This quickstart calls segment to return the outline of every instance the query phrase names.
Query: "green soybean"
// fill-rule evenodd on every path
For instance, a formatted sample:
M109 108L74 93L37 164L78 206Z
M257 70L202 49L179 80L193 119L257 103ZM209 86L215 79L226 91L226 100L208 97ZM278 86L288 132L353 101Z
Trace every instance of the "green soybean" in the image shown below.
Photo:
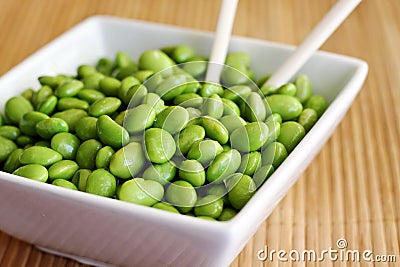
M55 95L60 98L69 97L73 97L77 95L82 88L83 90L84 85L83 82L82 82L78 80L70 80L72 81L68 81L60 85L55 91Z
M205 115L218 119L222 117L224 109L224 107L223 103L221 99L217 94L214 94L207 98L206 98L202 107L202 113Z
M23 149L19 148L14 150L9 154L9 155L4 163L3 170L6 172L11 173L21 166L21 164L19 160L20 155L23 153Z
M98 118L96 125L96 131L99 138L105 145L109 145L116 149L120 148L125 145L129 142L129 135L128 131L117 123L107 115L103 115Z
M153 93L148 93L143 97L141 105L142 104L146 104L151 106L154 110L156 114L158 114L165 108L164 103L164 102L157 94Z
M171 181L175 176L176 172L176 167L169 160L168 162L161 164L151 164L143 173L142 177L146 180L153 180L158 182L162 185L164 185Z
M234 174L226 179L226 186L229 193L228 194L229 200L231 204L235 209L240 210L249 200L254 194L256 190L256 186L253 180L250 176L243 174Z
M47 118L49 119L45 119L38 122L35 127L36 131L40 137L47 139L53 138L52 137L56 134L62 132L67 132L69 131L69 127L67 123L63 119L57 118Z
M95 161L97 153L103 146L100 142L94 139L90 139L85 141L78 147L76 154L76 160L80 168L88 169L92 170L96 169L96 163Z
M296 119L301 113L303 109L303 107L299 100L296 98L292 96L286 95L273 95L266 97L267 102L270 108L272 113L279 113L284 121Z
M266 117L267 113L267 111L264 104L264 101L259 94L255 92L251 92L247 98L246 99L245 104L246 102L244 116L246 117L248 121L252 122L257 121L264 121Z
M151 207L158 209L166 211L171 212L178 214L180 214L180 212L173 206L169 204L163 202L159 202L155 204Z
M253 176L253 179L255 184L257 188L261 186L272 174L274 171L274 166L271 164L267 164L269 165L265 165L257 169Z
M76 171L71 181L73 183L76 185L79 191L86 191L86 188L87 180L92 171L87 169L78 169L80 170Z
M210 165L207 170L206 174L208 182L213 182L217 181L218 182L223 180L230 175L236 172L240 166L241 162L241 155L237 150L233 149L232 150L221 152Z
M261 122L253 122L248 124L233 131L230 137L231 145L233 148L237 149L242 152L249 152L257 150L263 146L266 142L268 138L269 128L265 123Z
M202 85L199 91L200 95L203 97L208 97L214 94L222 95L224 91L224 90L221 85L207 82Z
M242 118L239 116L235 114L230 114L232 115L228 115L221 118L220 121L225 127L228 131L230 133L234 132L233 131L246 125L246 121Z
M180 132L185 126L189 120L189 115L186 109L182 107L178 106L171 106L166 108L158 114L156 120L154 124L154 127L161 128L167 131L171 134L174 134Z
M44 166L49 166L61 160L62 160L62 155L56 151L50 148L39 146L33 146L24 150L19 159L21 164L27 165L28 164L36 164Z
M260 167L261 163L261 153L257 151L254 151L243 155L241 161L240 168L239 166L238 172L245 174L250 176L254 174L256 170Z
M207 116L205 116L201 118L201 124L205 130L206 136L214 140L218 141L222 145L228 142L229 138L229 133L225 126L218 120L214 118Z
M6 103L5 106L5 115L9 121L13 124L14 124L18 125L23 115L28 112L33 111L34 109L31 103L25 98L21 96L11 97Z
M71 182L64 179L54 179L52 183L53 185L65 188L74 190L78 190L78 188Z
M41 101L37 106L37 111L49 115L53 114L53 113L56 109L58 103L58 99L56 96L52 95L51 95Z
M31 101L34 107L38 107L39 104L45 99L54 94L52 88L46 85L43 85L38 91L33 94Z
M75 128L76 134L82 141L85 141L91 139L96 139L98 138L97 131L97 124L98 118L87 116L89 117L85 117L80 120L76 122Z
M91 104L88 110L88 112L91 116L95 117L99 117L102 115L110 115L116 111L121 105L121 100L115 97L107 97L100 99Z
M136 84L129 88L125 95L124 94L123 102L131 108L135 107L142 103L144 97L147 95L148 91L146 87L144 85L140 84Z
M219 217L218 218L219 221L227 221L231 219L237 215L237 211L233 209L229 208L224 208Z
M119 178L126 179L136 176L142 170L144 166L146 161L142 147L140 143L136 142L132 142L118 150L112 157L110 163L109 169L112 174Z
M199 95L195 93L190 93L186 94L183 94L178 96L174 98L173 102L176 106L177 105L184 107L188 107L199 108L203 105L203 98Z
M194 159L200 162L204 165L208 164L209 163L213 160L214 160L216 156L220 154L223 150L222 146L217 141L207 139L209 140L204 140L195 142L190 148L187 154L187 158L190 159Z
M99 90L107 96L118 96L118 92L122 82L117 79L112 77L105 77L99 81Z
M83 78L84 87L87 89L93 89L98 90L99 88L99 84L100 80L104 78L105 77L102 73L96 72L94 73L93 73L84 77Z
M178 141L177 144L180 151L185 156L188 152L193 143L199 141L203 140L205 136L205 131L203 127L198 125L189 125L179 133L178 137Z
M195 208L194 207L194 212L196 216L207 216L215 219L219 217L223 209L223 200L217 196L213 195L206 195L206 196L198 200L198 201Z
M104 169L98 169L96 170L95 170L88 176L86 184L86 192L97 195L107 197L112 197L115 195L116 191L116 179L111 173Z
M252 90L249 86L243 85L234 85L224 90L223 94L222 95L223 98L228 99L232 101L236 102L241 99L241 100L245 100L252 92Z
M172 59L178 63L181 63L189 61L189 60L195 56L195 51L190 46L184 45L180 45L176 46L172 53Z
M308 77L308 76L301 74L297 76L294 82L295 85L297 89L296 93L296 97L300 100L301 103L304 103L311 97L312 93L312 88L311 83Z
M170 133L162 129L158 128L152 128L145 131L144 140L146 151L146 155L151 162L161 164L166 162L172 158L175 153L176 149L176 145L174 140Z
M100 169L103 168L108 168L112 157L115 152L113 148L109 146L104 146L97 152L95 160L96 168Z
M201 163L195 160L186 160L182 162L181 163L179 167L179 178L188 182L194 186L194 187L198 187L202 186L205 182L206 178L205 176L206 176L204 169Z
M105 97L105 94L100 91L93 89L82 89L84 90L80 90L77 95L78 98L86 101L87 103L92 104L96 101L101 99Z
M71 132L75 132L75 127L77 123L78 122L83 118L87 116L87 112L83 110L79 109L71 109L60 112L58 112L52 115L52 118L58 118L64 120L68 125L69 131Z
M224 116L234 114L238 116L240 116L240 110L236 103L231 100L224 98L221 99L224 106L223 114Z
M179 211L183 213L187 213L192 210L195 205L197 201L197 195L196 191L192 185L188 182L181 180L176 181L169 185L166 191L166 199L170 204L175 206Z
M292 121L290 121L282 123L279 138L278 136L278 141L282 143L285 147L288 152L290 153L294 148L301 140L304 136L305 135L305 131L304 127L300 124L296 122Z
M48 172L49 178L52 180L59 179L70 180L79 168L78 164L74 161L70 160L62 160L55 163L49 167Z
M307 108L303 110L298 119L298 123L302 125L304 128L307 133L310 129L311 129L318 119L318 117L317 113L314 109L310 108Z
M152 106L146 104L142 104L130 110L129 109L125 117L124 124L124 128L126 128L129 133L133 134L142 132L146 129L152 126L156 118L156 113Z
M21 133L20 129L14 126L8 125L3 125L5 126L0 126L0 136L7 138L14 141L21 135Z
M318 118L322 116L327 107L327 103L325 99L320 95L312 95L307 101L305 105L305 108L310 108L315 110L318 116Z
M27 178L37 181L42 182L46 182L48 178L48 172L46 168L40 165L36 164L29 164L24 166L20 167L13 172L13 174Z
M278 89L277 93L280 94L294 96L295 96L297 91L297 87L292 83L287 83L278 88L280 89Z
M155 73L165 69L174 65L175 65L173 61L163 52L160 50L148 50L141 55L139 59L139 68L143 70L150 70L154 72Z
M272 164L275 169L284 161L288 155L287 151L285 147L282 143L278 142L272 142L262 153L262 165L265 165Z
M152 206L157 203L163 198L164 194L164 189L161 184L155 181L151 180L145 180L142 178L135 178L130 180L123 183L119 191L118 195L120 200L127 202L133 203L146 206Z

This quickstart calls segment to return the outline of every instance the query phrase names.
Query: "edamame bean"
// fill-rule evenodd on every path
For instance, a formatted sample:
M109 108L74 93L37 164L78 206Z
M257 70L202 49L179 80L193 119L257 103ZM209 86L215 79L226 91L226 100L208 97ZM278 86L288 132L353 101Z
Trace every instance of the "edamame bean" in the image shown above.
M109 145L116 149L120 148L125 145L129 142L129 135L128 131L117 123L107 115L103 115L98 118L96 125L96 131L99 138L105 145Z
M140 84L140 81L136 78L132 76L128 76L121 81L121 83L120 87L118 91L118 97L123 100L124 104L128 105L129 103L129 98L127 103L126 101L125 97L128 91L132 86Z
M55 134L62 132L68 132L69 130L68 124L63 119L57 118L48 118L37 122L35 127L37 134L43 138L48 139L52 138Z
M315 110L318 116L318 118L321 117L325 110L326 110L327 106L326 100L322 96L318 95L312 95L307 101L305 105L305 108L310 108Z
M25 98L21 96L11 97L6 103L5 106L5 115L9 121L13 124L14 124L18 125L23 115L28 112L33 111L34 109L31 103Z
M16 140L16 144L21 147L25 147L26 145L33 144L35 140L32 137L24 135L19 136Z
M166 191L166 200L171 204L175 206L179 211L183 213L187 213L192 210L195 205L197 201L197 195L196 191L192 185L188 182L181 180L176 181L169 185Z
M176 172L176 168L169 160L168 162L161 164L151 164L143 173L143 179L148 180L153 180L158 182L162 185L164 185L171 181L175 176Z
M189 93L187 94L182 94L175 97L173 103L182 107L187 107L200 108L203 104L203 99L200 95L193 93Z
M24 150L19 159L21 164L25 165L30 164L36 164L44 166L49 166L57 162L62 160L62 155L56 151L50 148L39 146L33 146Z
M266 126L267 125L269 130L268 135L268 136L267 140L263 146L264 148L272 142L278 139L280 132L281 124L277 122L273 121L270 121L266 122Z
M231 204L235 209L240 210L249 200L254 194L256 190L256 187L254 182L250 176L243 174L239 174L237 173L232 175L226 179L226 186L229 193L228 194L229 200Z
M156 120L154 124L154 127L161 128L167 131L171 134L174 134L180 132L185 126L189 120L189 115L186 109L182 107L178 106L171 106L166 108L158 114Z
M179 63L187 62L188 61L195 56L195 51L190 46L184 45L179 45L175 47L172 53L172 59Z
M57 186L65 188L74 190L78 190L76 186L71 182L64 179L57 179L53 180L52 184Z
M259 94L255 92L251 92L247 98L246 99L245 111L244 114L248 121L252 122L257 121L264 121L266 117L267 113L264 103L264 101Z
M97 90L93 89L84 89L79 91L77 97L83 100L84 100L90 104L92 104L98 100L102 99L106 96L103 93Z
M79 109L71 109L60 112L58 112L52 115L52 118L58 118L64 120L68 125L69 131L71 132L75 132L75 127L77 123L78 122L83 118L87 116L87 112L83 110Z
M236 216L237 213L238 212L233 209L229 208L224 208L219 217L218 218L219 221L227 221L231 219L235 216Z
M229 133L231 133L235 130L246 125L246 121L237 115L236 114L232 114L222 117L220 120L221 123L225 126Z
M55 163L49 167L48 171L48 175L51 180L62 179L66 180L70 180L79 168L78 164L74 161L70 160L62 160Z
M146 206L152 206L157 203L163 198L164 194L164 189L161 184L155 181L151 180L145 180L142 178L134 178L130 180L123 183L119 191L118 195L120 200L127 202L133 203Z
M206 195L206 196L200 199L197 203L195 209L194 207L194 212L196 216L207 216L215 219L219 217L223 209L223 200L217 196L213 195Z
M241 155L237 150L233 149L231 150L222 152L216 157L214 161L212 161L206 172L207 181L211 183L216 181L218 182L223 180L230 175L236 172L240 166L241 162Z
M198 77L202 75L206 72L207 67L207 63L205 59L201 57L192 57L189 62L185 63L182 68L193 77Z
M140 84L136 84L138 85L134 85L128 89L127 93L124 95L123 102L131 108L133 108L137 106L142 103L143 99L146 95L148 92L147 88L144 85Z
M186 87L185 83L188 81L187 75L183 74L179 74L168 77L159 84L155 90L155 94L156 92L163 100L168 101L173 99L184 92Z
M104 78L105 77L102 73L98 72L96 72L86 76L83 78L84 88L91 89L99 90L99 84L100 80Z
M312 88L311 83L309 79L306 75L301 74L297 76L294 83L297 89L296 93L296 97L300 100L301 103L304 103L311 97L312 93Z
M75 131L76 131L76 135L83 141L85 141L91 139L96 139L98 138L97 131L97 124L98 118L87 116L89 117L85 117L80 120L76 122Z
M20 167L13 172L13 174L30 179L41 182L46 182L48 178L48 173L47 169L43 166L36 164L30 164Z
M186 160L182 162L181 163L179 167L179 178L188 182L194 186L194 187L198 187L202 186L205 182L206 176L204 169L201 163L195 160Z
M108 168L112 157L115 152L113 148L109 146L104 146L97 152L95 161L96 167L97 168L99 169L104 168Z
M21 134L21 133L20 129L14 126L8 125L3 125L5 126L0 126L0 136L1 136L8 139L15 141Z
M78 77L82 78L86 76L90 75L97 72L96 68L94 66L88 65L80 65L77 70L78 76Z
M73 98L65 97L67 98L62 98L58 100L57 107L58 110L61 111L72 109L79 109L86 110L89 108L89 104L85 101L77 98Z
M158 209L171 212L179 214L181 213L173 206L169 204L163 202L159 202L155 204L151 207Z
M34 93L34 90L32 88L28 88L22 92L21 95L22 96L28 100L31 101L32 97Z
M203 140L205 136L205 132L204 128L198 125L189 125L179 133L177 142L178 148L183 155L186 155L188 152L193 143L199 141Z
M154 74L154 71L148 70L140 70L132 74L134 78L138 79L141 83L143 83L147 80L151 78L150 77Z
M285 147L282 143L278 142L272 142L262 153L262 165L265 165L272 164L275 169L279 166L288 155L287 151Z
M118 92L122 82L117 79L112 77L105 77L99 81L99 90L107 96L113 97L118 96Z
M270 108L272 113L279 113L284 121L296 119L301 113L303 109L302 105L297 98L287 95L272 95L267 97L266 98L267 102Z
M211 83L207 82L202 85L199 91L200 95L203 97L209 97L214 94L221 95L224 93L224 90L221 85L215 83Z
M96 66L97 71L107 76L110 76L112 71L114 67L114 62L107 58L100 58L97 63Z
M143 70L150 70L156 73L167 68L171 67L175 65L173 61L163 52L160 50L148 50L141 55L139 59L139 68Z
M230 137L231 144L232 148L234 148L242 152L249 152L257 150L263 146L266 142L268 138L269 128L265 123L261 122L253 122L248 124L233 131Z
M296 95L297 90L296 86L292 83L287 83L278 88L280 89L278 89L277 93L280 94L294 96Z
M53 114L56 108L58 103L58 99L56 96L52 95L44 99L39 103L37 107L37 111L49 115Z
M91 104L88 110L89 114L94 117L99 117L102 115L110 115L117 110L121 105L121 100L115 97L106 97L101 99L100 99Z
M96 170L95 170L88 176L86 186L86 192L97 195L107 197L112 197L115 195L116 191L116 179L111 173L104 169L98 169Z
M31 101L34 107L38 107L39 104L45 99L54 94L52 88L46 85L43 85L37 92L36 91L32 97Z
M252 91L250 87L245 85L234 85L224 90L223 95L222 93L222 98L228 99L232 101L236 102L241 99L244 100L250 95Z
M224 106L223 116L234 114L238 116L240 116L240 110L236 103L231 100L223 98L221 99Z
M55 76L42 76L38 78L39 81L42 86L46 85L54 89L61 85L62 83L67 81L71 79L70 78L64 75L57 75Z
M152 128L145 131L144 141L146 152L146 156L151 162L161 164L166 162L172 158L175 153L176 149L176 145L174 140L170 133L162 129L158 128Z
M268 122L272 121L275 122L282 123L282 119L281 115L277 113L275 113L271 114L266 120L265 123L268 124Z
M136 176L143 168L145 164L145 157L142 148L141 144L137 142L132 142L117 151L112 157L110 163L109 169L112 174L119 178L126 179Z
M87 169L78 169L80 170L76 171L72 179L71 180L72 183L76 185L79 191L86 191L86 188L87 180L92 171Z
M308 108L307 108L303 110L298 119L298 123L302 125L304 128L307 133L310 129L311 129L318 119L318 117L317 113L314 109Z
M216 119L213 118L208 116L205 116L201 118L201 124L205 130L206 136L214 140L218 141L222 145L228 142L229 138L229 133L228 131L222 123Z
M154 122L156 117L156 113L152 107L152 106L146 104L142 104L132 109L127 111L124 122L124 127L129 133L133 134L142 132L146 129L152 126Z
M209 195L213 195L217 196L223 200L223 204L226 206L230 206L230 203L228 197L228 193L224 184L222 183L218 184L214 183L213 184L209 184L207 185L208 187L207 194Z
M257 151L254 151L243 155L241 161L240 168L239 166L238 172L245 174L250 176L253 175L260 166L261 164L261 153Z
M76 161L78 164L80 168L82 168L92 170L96 169L96 165L95 161L97 153L102 147L102 144L98 141L94 139L90 139L85 141L78 147L76 154Z
M305 133L304 127L300 124L296 122L292 121L290 121L282 123L279 138L278 136L278 141L282 143L285 147L288 152L290 153L294 148L301 140L304 137Z
M274 168L273 165L269 164L267 165L265 165L256 170L256 171L253 176L253 179L255 184L257 188L261 186L272 174L274 172Z
M3 170L6 172L11 173L21 166L19 159L20 155L23 153L23 149L19 148L17 149L16 149L12 152L9 155L4 163Z
M205 99L204 103L202 106L202 113L213 118L218 119L222 117L224 109L224 107L223 103L221 99L217 94L214 94L209 97Z
M146 104L151 106L158 115L165 107L164 104L164 102L157 94L153 93L148 93L143 97L141 105L142 104Z
M200 162L204 165L206 165L212 161L216 156L220 154L223 150L222 146L216 141L207 139L209 140L204 140L195 142L190 148L187 154L187 158L190 159L194 159Z
M77 95L82 88L83 90L84 85L83 82L82 82L78 80L72 80L61 84L55 91L55 95L60 98L71 97L73 97Z

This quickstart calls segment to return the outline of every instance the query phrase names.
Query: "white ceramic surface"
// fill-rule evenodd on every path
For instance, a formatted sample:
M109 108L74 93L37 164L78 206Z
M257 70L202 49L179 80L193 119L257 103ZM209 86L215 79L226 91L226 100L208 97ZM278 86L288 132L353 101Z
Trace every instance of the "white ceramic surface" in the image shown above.
M300 71L311 78L315 92L323 95L329 100L330 106L314 127L234 219L228 222L214 222L181 215L70 190L0 172L0 230L38 246L86 260L90 259L110 265L125 266L228 266L302 173L335 129L361 88L368 70L367 64L359 59L318 51ZM87 19L38 51L6 74L0 80L0 111L7 99L20 93L28 87L38 85L37 79L38 75L62 73L74 74L78 65L85 63L95 63L99 57L114 57L117 51L125 51L135 59L145 50L178 44L192 45L200 55L209 55L213 34L194 30L123 19L99 16ZM251 55L252 63L251 67L259 77L276 69L291 52L294 47L249 38L233 37L229 51L243 51Z

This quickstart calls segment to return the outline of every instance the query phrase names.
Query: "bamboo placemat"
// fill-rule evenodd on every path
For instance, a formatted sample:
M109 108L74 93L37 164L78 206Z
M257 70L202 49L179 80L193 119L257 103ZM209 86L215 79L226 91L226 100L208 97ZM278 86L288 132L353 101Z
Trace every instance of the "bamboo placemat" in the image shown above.
M347 242L347 248L361 251L370 250L376 255L395 255L398 263L380 263L379 266L400 266L400 103L400 33L400 0L365 0L323 47L322 49L365 59L369 64L370 71L365 85L337 130L293 188L267 220L260 226L259 230L232 264L234 266L374 266L378 263L366 262L326 261L284 262L278 260L261 262L257 258L257 252L268 245L268 249L291 251L337 249L337 241L343 237ZM217 19L220 1L210 0L197 1L192 0L0 0L0 76L42 46L83 19L96 14L106 14L176 25L205 30L213 30ZM306 35L335 1L331 0L240 0L233 34L292 44L298 44ZM0 266L14 267L65 266L85 266L70 260L41 252L30 245L0 232ZM8 214L0 214L0 218Z

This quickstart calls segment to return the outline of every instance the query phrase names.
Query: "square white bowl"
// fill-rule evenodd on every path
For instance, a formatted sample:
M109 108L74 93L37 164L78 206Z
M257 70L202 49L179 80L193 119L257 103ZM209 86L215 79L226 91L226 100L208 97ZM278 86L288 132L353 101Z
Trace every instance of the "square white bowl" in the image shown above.
M135 266L226 266L230 264L306 168L330 136L348 109L362 86L368 71L368 65L362 60L326 52L317 52L300 71L310 77L315 92L324 96L331 104L313 128L235 218L227 222L213 222L176 214L71 190L0 172L0 230L25 241L32 243L43 249L97 265ZM114 57L118 51L123 51L136 58L146 50L170 45L189 44L201 55L209 55L213 37L212 33L145 22L102 16L97 16L85 20L44 47L15 67L0 79L1 96L0 101L0 110L3 111L6 100L21 93L26 88L38 85L37 76L62 73L75 74L77 67L82 64L94 63L101 57ZM233 37L229 51L242 51L248 53L252 59L251 68L258 77L274 71L292 51L295 47L242 37Z

